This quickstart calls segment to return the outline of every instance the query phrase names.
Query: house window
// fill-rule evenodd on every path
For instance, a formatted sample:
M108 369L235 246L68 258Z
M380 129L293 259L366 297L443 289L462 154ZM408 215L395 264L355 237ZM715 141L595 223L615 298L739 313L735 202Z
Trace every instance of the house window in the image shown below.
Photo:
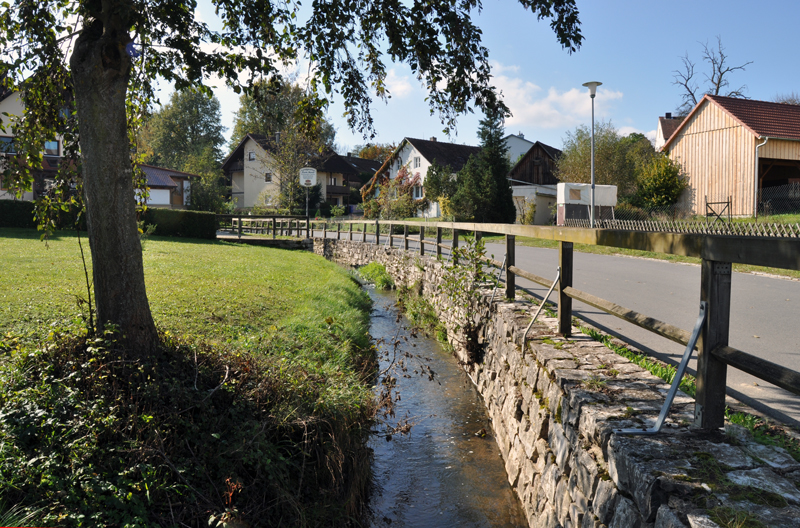
M337 178L335 177L330 177L329 181L329 185L334 186L338 185L337 184Z
M16 151L12 137L0 137L0 153L9 154L16 154Z
M256 159L254 151L249 151L248 154L248 160L251 161L252 161Z
M44 154L50 156L59 156L59 141L45 141L44 146Z
M420 157L414 157L413 160L413 168L419 168L421 165L421 161Z
M413 189L413 198L416 199L422 199L424 195L424 190L422 186L414 186Z
M266 173L265 176L265 182L272 182L272 174L270 173Z

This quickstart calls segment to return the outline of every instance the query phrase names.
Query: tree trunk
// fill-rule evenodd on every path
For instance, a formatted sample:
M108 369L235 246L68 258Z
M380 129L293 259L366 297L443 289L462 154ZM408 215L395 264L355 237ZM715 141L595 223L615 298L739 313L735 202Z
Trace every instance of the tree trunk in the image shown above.
M141 358L152 352L158 344L158 337L146 294L141 246L136 220L135 202L126 113L126 95L131 69L131 60L124 48L130 39L123 25L117 30L95 19L77 40L74 53L70 59L78 117L86 216L92 259L97 321L100 330L114 324L119 330L130 353Z

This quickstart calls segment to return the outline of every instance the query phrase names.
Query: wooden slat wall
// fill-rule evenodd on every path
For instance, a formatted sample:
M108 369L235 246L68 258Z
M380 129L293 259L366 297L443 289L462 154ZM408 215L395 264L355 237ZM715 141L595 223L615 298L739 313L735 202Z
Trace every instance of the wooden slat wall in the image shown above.
M800 160L800 142L794 141L778 140L770 139L767 144L759 149L759 158L767 158L793 160ZM760 143L764 140L758 142Z
M682 199L683 204L689 206L697 214L705 214L705 198L710 202L720 202L732 197L732 215L753 215L755 136L717 106L707 101L693 117L673 143L669 151L670 158L680 162L689 179L690 185L689 189ZM762 150L759 155L765 156Z

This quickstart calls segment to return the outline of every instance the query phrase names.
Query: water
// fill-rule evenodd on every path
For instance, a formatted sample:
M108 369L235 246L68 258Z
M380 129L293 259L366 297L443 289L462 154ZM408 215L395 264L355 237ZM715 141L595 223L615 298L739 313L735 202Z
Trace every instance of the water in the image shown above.
M375 304L370 333L375 339L388 341L379 350L390 350L399 327L400 350L430 359L423 362L435 372L435 381L430 381L427 374L422 375L421 363L416 359L405 358L406 372L397 369L387 374L397 378L397 392L400 398L395 405L395 419L389 418L391 426L406 417L413 424L408 435L394 434L389 442L385 438L385 427L370 441L375 455L373 472L378 488L373 494L370 504L374 513L370 526L374 528L481 527L527 527L525 516L507 481L503 460L491 432L491 427L480 396L453 356L442 350L436 341L421 334L415 338L404 317L398 321L394 295L369 290ZM387 358L381 357L381 371L389 365ZM484 430L486 437L475 436Z

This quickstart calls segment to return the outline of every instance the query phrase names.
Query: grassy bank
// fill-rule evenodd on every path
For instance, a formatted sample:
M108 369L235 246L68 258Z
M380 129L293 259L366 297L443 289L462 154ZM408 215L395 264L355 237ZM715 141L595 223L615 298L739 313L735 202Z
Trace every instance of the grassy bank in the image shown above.
M205 241L150 238L145 246L144 261L149 300L165 346L147 362L131 362L113 334L86 336L84 319L87 290L75 235L63 233L44 245L33 230L0 229L0 263L6 279L0 283L0 446L0 502L21 505L36 513L36 525L83 526L254 526L263 525L312 526L345 525L358 515L359 500L369 485L369 457L364 445L373 412L371 384L375 361L367 333L369 299L344 270L311 254Z

